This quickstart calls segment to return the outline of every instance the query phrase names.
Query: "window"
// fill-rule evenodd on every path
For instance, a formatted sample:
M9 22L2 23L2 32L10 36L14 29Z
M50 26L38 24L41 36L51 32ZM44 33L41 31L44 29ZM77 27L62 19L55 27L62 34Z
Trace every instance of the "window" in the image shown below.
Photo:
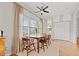
M24 16L23 23L23 36L26 35L36 35L37 31L37 24L36 20L34 20L26 16Z
M37 25L35 20L30 20L30 24L29 28L30 32L29 30L30 35L35 35L37 32Z
M29 18L24 16L23 23L23 36L27 34L28 36L29 32L28 34L29 30Z
M49 35L52 31L52 23L50 19L48 22L47 20L48 29Z

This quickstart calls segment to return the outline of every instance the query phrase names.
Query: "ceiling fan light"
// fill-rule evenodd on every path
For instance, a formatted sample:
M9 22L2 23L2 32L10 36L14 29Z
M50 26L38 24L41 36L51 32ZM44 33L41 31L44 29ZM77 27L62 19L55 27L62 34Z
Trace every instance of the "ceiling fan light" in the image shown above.
M43 15L43 13L40 14Z

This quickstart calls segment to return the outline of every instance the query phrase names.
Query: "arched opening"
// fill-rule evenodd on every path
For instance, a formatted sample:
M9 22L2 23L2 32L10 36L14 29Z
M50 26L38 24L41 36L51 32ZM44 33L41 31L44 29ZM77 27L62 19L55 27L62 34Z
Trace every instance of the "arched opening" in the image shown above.
M78 24L79 20L79 7L78 10L77 8L73 14L73 18L72 25L72 35L71 42L77 44L77 39L79 36L79 22Z
M75 17L76 25L76 40L77 38L76 43L79 44L79 7L78 10L77 9Z

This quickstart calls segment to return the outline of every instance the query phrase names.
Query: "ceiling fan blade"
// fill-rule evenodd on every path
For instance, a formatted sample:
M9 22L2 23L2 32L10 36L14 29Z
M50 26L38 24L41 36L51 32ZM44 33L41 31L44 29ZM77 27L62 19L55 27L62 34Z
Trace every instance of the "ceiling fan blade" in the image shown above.
M37 13L41 11L36 11L38 12L34 12Z
M42 9L37 6L37 8L41 10Z
M43 10L47 9L48 7L47 5Z
M45 11L43 12L49 13L49 11Z

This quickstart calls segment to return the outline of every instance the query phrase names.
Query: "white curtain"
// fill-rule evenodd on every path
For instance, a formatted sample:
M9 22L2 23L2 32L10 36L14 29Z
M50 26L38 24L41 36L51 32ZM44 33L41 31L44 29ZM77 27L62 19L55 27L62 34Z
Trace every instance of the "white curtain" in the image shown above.
M22 13L22 9L24 9L19 5L20 4L14 3L14 33L13 31L14 35L13 33L14 36L12 49L12 54L17 54L20 50L20 35L19 32L20 34L19 30L19 26L20 14Z

